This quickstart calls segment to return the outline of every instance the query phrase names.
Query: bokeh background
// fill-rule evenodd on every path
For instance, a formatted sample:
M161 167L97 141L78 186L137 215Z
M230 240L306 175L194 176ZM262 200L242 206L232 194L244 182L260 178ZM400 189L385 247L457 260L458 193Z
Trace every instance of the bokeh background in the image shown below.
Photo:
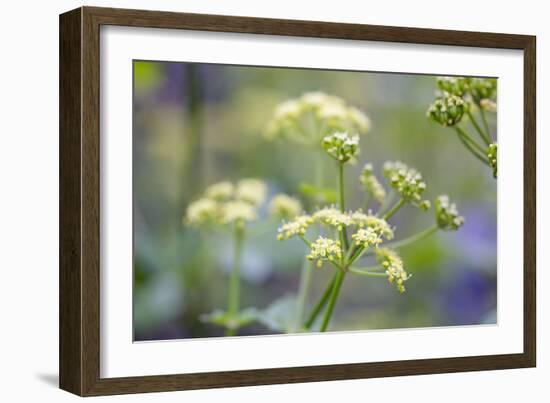
M407 292L401 295L384 279L347 276L331 322L331 330L353 330L448 326L496 323L497 234L496 229L496 181L489 170L463 149L454 132L427 121L425 111L434 98L435 76L162 62L134 61L133 191L134 195L134 337L136 341L223 336L223 328L200 321L200 315L225 308L232 253L232 240L229 235L197 231L182 224L186 206L201 195L205 187L217 181L256 177L268 182L270 195L280 192L298 195L299 184L313 178L313 152L294 143L266 140L263 134L277 104L308 91L321 91L341 97L367 114L372 122L372 130L361 138L360 164L346 171L347 203L351 209L362 206L357 177L363 162L372 162L378 174L385 160L400 160L420 170L428 185L425 195L432 200L439 194L449 194L467 221L458 232L441 232L412 246L399 250L407 271L414 275L407 283ZM241 306L263 309L277 299L296 292L305 248L299 240L276 241L277 222L272 229L246 241L242 271ZM404 238L434 223L433 209L426 212L406 205L391 221L397 225L396 239ZM309 306L315 302L333 273L326 267L314 273ZM239 335L272 334L271 330L256 322L241 329ZM328 183L335 181L332 162L327 156L325 171ZM494 118L490 126L496 131Z

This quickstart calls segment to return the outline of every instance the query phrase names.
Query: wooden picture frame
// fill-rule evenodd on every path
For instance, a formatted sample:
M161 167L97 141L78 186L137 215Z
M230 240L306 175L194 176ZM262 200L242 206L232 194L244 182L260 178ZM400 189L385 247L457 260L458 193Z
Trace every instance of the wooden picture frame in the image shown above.
M536 150L535 146L536 80L536 48L534 36L366 25L240 17L86 7L82 7L60 15L60 304L60 388L78 395L86 396L304 382L517 368L536 366L536 312L535 308L536 244ZM102 25L160 28L359 40L523 50L524 54L524 260L523 276L524 314L523 353L498 355L315 366L116 378L100 378L100 284L99 269L100 227L99 116L100 110L99 81L100 29Z

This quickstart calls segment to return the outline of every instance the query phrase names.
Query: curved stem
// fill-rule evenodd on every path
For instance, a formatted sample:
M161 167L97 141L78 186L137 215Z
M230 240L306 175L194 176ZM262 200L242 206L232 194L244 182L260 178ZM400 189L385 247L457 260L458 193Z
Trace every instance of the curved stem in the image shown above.
M401 198L382 218L385 220L387 220L393 216L405 203L405 200Z
M338 271L333 286L331 290L330 298L328 302L327 308L323 317L323 320L320 329L321 332L325 332L328 327L335 305L337 299L345 276L345 271Z
M493 140L493 139L491 135L488 123L486 118L485 111L484 109L480 107L480 114L482 118L483 125L490 141L492 144Z
M470 110L466 112L472 124L478 133L483 142L484 142L488 147L491 142L488 136L488 132L489 131L485 132L482 130L474 116L472 114Z
M475 141L465 130L458 126L455 126L457 131L461 134L460 135L478 151L483 154L484 154L486 150Z
M329 283L318 302L314 307L307 320L304 324L304 328L309 330L315 321L317 317L324 307L330 295L335 281L338 274L335 274Z
M458 127L455 127L457 132L458 137L459 139L463 144L472 154L473 155L482 162L487 165L489 165L487 158L484 154L476 149L471 143L472 142L479 148L480 146L472 140L471 139L463 130Z
M379 268L377 267L372 267L363 269L361 268L355 268L353 267L349 269L349 272L359 275L363 276L372 277L378 277L383 278L387 277L387 274L383 272L373 272L369 270L373 270Z
M234 241L234 246L233 265L231 273L229 293L228 294L228 315L231 319L235 319L238 314L240 294L240 275L241 261L244 237L244 227L243 227L237 223L235 226ZM226 327L225 336L233 336L236 332L236 327Z
M421 240L428 237L437 232L439 228L436 224L416 234L398 241L389 243L384 246L395 249L403 247L411 244Z

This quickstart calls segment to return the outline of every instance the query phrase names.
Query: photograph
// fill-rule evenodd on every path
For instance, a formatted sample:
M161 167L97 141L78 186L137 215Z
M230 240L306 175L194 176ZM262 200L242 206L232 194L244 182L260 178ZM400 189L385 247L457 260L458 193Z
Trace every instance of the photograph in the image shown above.
M489 325L497 324L497 78L485 77L456 77L429 75L133 60L133 219L134 267L133 304L134 341L417 328L456 326Z

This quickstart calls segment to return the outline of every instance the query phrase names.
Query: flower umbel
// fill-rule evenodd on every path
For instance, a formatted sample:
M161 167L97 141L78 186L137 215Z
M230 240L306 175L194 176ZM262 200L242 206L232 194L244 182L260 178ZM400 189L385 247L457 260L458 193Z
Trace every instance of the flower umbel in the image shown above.
M496 143L493 143L489 145L487 152L488 159L490 165L493 170L493 174L494 178L497 178L497 149L498 147Z
M328 133L336 131L352 131L361 134L367 133L370 128L370 119L356 107L349 105L341 98L321 92L308 92L299 97L282 102L275 110L274 116L267 126L266 136L271 139L278 138L286 138L303 144L316 145L319 140Z
M387 162L384 164L383 171L385 177L389 180L390 184L403 200L412 204L425 210L429 208L430 204L428 200L422 200L422 195L426 188L426 184L423 179L421 174L416 169L409 167L401 162L398 161L394 162Z
M276 216L287 219L291 219L297 216L302 210L302 206L299 200L293 197L289 196L285 194L278 194L273 197L269 206L270 213Z
M191 203L188 207L186 213L185 220L188 224L196 226L206 224L214 224L218 222L221 217L221 209L219 204L214 200L206 198L201 198Z
M283 224L278 230L277 240L285 240L297 235L300 236L304 236L308 228L314 221L312 217L304 214L296 217L292 220Z
M404 283L411 277L404 269L402 260L394 250L386 248L376 250L376 256L377 260L385 271L388 277L388 281L391 283L395 283L397 290L401 293L405 292L405 288Z
M435 206L435 211L437 224L440 229L447 230L458 230L464 223L464 217L460 216L455 203L451 203L449 197L446 195L441 195L436 199Z
M232 183L228 181L224 181L209 186L205 191L205 196L210 199L218 201L226 201L232 198L234 191L234 187Z
M314 261L317 261L317 267L321 267L324 261L335 261L336 259L340 260L342 257L342 251L340 242L327 238L323 237L319 237L316 241L311 244L311 248L310 252L307 256L307 259Z
M426 114L429 119L444 126L453 126L460 122L465 112L467 111L468 105L461 97L457 95L446 94L441 98L436 99L429 107Z
M252 205L243 201L237 200L235 201L230 201L226 203L222 206L222 220L224 224L227 224L235 222L243 226L245 221L254 221L257 217L256 211Z
M336 132L323 138L322 145L326 152L333 158L342 163L346 162L359 154L359 138L358 134L351 136L346 132Z
M365 248L374 247L378 247L381 242L383 241L380 235L375 229L371 227L367 227L366 229L362 228L358 230L355 234L351 235L353 240L357 246L362 246Z
M336 227L339 231L348 226L353 224L353 221L349 213L343 213L334 206L330 206L319 210L312 215L315 221L321 224L328 225Z
M377 235L386 239L387 240L393 239L394 234L392 229L386 220L369 214L365 214L360 210L355 211L357 212L353 212L351 216L354 224L360 228L369 228L375 231Z
M243 179L238 182L236 190L236 199L246 202L254 206L258 206L263 203L266 197L267 193L267 188L264 182L260 180L252 178L246 178L248 179Z

